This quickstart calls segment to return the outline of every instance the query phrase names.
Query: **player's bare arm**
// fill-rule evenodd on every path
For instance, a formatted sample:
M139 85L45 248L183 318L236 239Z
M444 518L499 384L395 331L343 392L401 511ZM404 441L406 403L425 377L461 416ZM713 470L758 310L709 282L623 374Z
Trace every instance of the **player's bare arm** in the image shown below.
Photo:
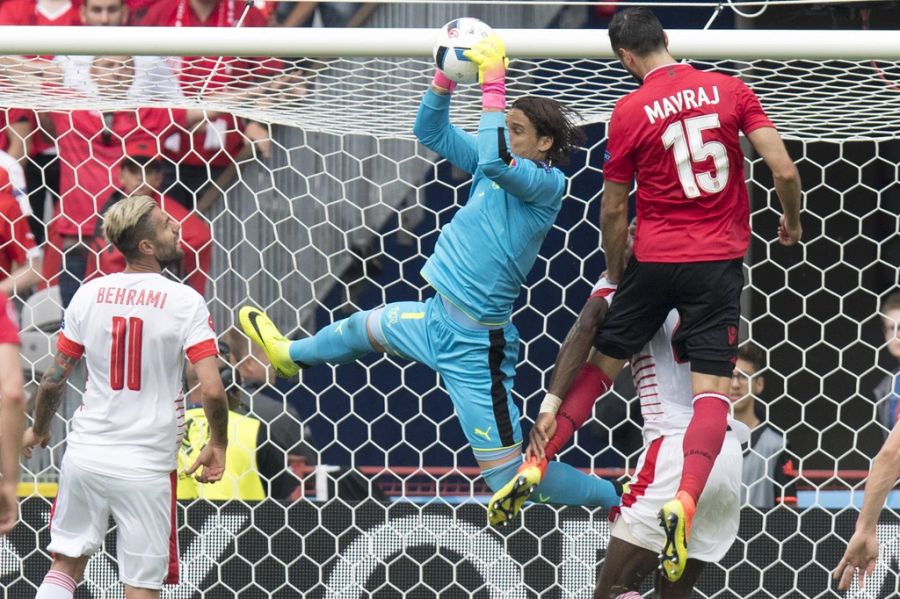
M802 206L801 183L799 173L784 144L776 129L769 127L762 127L750 132L748 138L756 151L761 156L773 174L776 193L782 205L783 212L778 232L779 241L784 245L792 245L800 241L802 234L802 228L800 220L800 211Z
M208 356L196 362L194 366L200 385L201 401L205 415L209 424L210 440L201 452L196 461L187 471L189 475L193 474L202 466L202 470L196 475L196 479L202 483L215 482L222 478L225 468L225 455L228 442L228 410L226 394L219 374L216 356Z
M50 433L49 428L51 420L56 413L65 391L68 378L81 358L73 358L61 352L57 352L53 363L42 377L37 394L33 426L24 433L23 452L26 457L30 457L32 448L37 444L45 448L50 440Z
M860 586L864 586L866 576L873 574L877 562L879 547L876 535L876 525L888 494L893 488L897 480L900 469L900 424L894 426L885 443L873 461L865 487L863 505L857 520L855 531L849 542L845 553L835 569L833 576L838 584L838 589L847 590L858 573Z
M0 534L5 534L11 530L17 519L17 483L19 479L19 459L22 437L25 426L23 381L22 372L19 366L18 346L10 343L0 344L0 449L2 461L2 481L0 481Z
M548 393L557 398L565 398L575 378L588 358L597 328L605 317L608 307L607 300L600 297L591 297L585 304L562 344L554 366ZM555 412L541 411L529 435L529 444L526 450L526 456L540 460L544 458L544 448L556 430Z
M608 267L608 277L613 284L620 282L624 271L625 263L624 258L627 247L628 215L628 198L631 185L605 180L604 185L604 191L601 206L600 222L602 237L602 244Z

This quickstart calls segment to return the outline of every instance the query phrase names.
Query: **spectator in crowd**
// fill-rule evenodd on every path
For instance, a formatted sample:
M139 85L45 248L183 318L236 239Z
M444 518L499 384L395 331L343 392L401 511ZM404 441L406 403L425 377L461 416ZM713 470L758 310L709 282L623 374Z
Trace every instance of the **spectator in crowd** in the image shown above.
M101 112L87 110L41 113L41 127L53 135L59 148L60 170L60 202L49 228L44 260L44 276L51 285L58 277L62 302L65 308L88 271L88 263L91 256L86 244L94 237L96 218L104 202L116 189L120 161L127 155L159 155L164 137L173 131L188 130L204 118L202 111L158 108L143 108L136 110ZM131 57L119 56L95 57L89 70L98 97L122 95L132 86L134 75L134 63Z
M38 122L35 111L25 109L9 110L8 120L15 130L16 146L9 152L16 158L22 160L26 175L33 218L31 222L32 230L39 244L45 240L45 208L49 193L51 201L58 197L59 183L59 168L54 140L37 126ZM11 0L0 5L0 25L43 26L67 26L80 24L79 4L70 0ZM42 76L46 68L51 65L49 56L40 61L32 60L37 57L3 58L3 66L14 68L23 75Z
M764 421L764 415L755 402L765 387L764 371L766 367L766 356L762 349L751 343L746 343L738 348L734 372L731 380L730 395L735 419L747 425L751 431L750 441L744 448L743 457L741 504L766 509L782 504L795 506L797 501L794 465L788 444L783 434Z
M129 7L125 4L124 0L85 0L80 9L80 24L88 26L116 26L127 25L129 18Z
M42 252L37 246L26 215L22 212L22 203L16 198L6 170L0 166L0 292L8 296L17 295L21 297L41 280Z
M318 462L310 429L302 424L299 415L293 407L287 405L283 394L274 387L275 372L264 352L256 346L238 329L233 328L226 335L228 355L235 370L238 382L243 392L242 397L243 408L265 423L269 429L269 439L282 453L282 463L292 461L313 467ZM297 477L284 470L271 483L271 496L275 498L288 498L299 483Z
M232 115L221 114L208 120L194 131L180 131L165 141L166 152L175 168L166 172L165 189L171 190L171 195L190 209L202 205L198 198L209 192L215 194L215 188L224 189L230 185L230 178L234 176L233 165L249 157L255 147L265 158L270 151L268 129L255 121L243 121ZM213 94L228 91L236 91L255 83L258 78L274 77L280 74L281 62L275 59L253 60L230 58L204 57L179 60L176 77L186 98L195 98L202 91ZM234 27L244 12L244 3L234 0L161 0L148 8L139 25L148 26L203 27ZM268 21L256 8L250 7L242 27L265 27Z
M134 71L133 80L125 93L129 98L142 100L155 99L171 100L179 98L181 94L169 60L159 56L136 56L132 58ZM123 26L128 24L130 12L125 0L84 0L80 12L81 24L87 26ZM62 71L62 86L88 94L94 94L98 92L89 73L95 57L82 55L56 56L53 63Z
M272 428L254 414L248 414L241 403L240 378L227 344L219 344L221 360L219 370L228 397L229 407L229 443L226 455L226 470L222 480L211 485L199 485L192 479L179 473L177 493L179 499L191 499L199 497L212 500L240 499L245 500L260 500L270 497L277 499L287 499L300 481L288 472L285 451L275 443ZM208 441L208 427L204 413L194 397L198 394L196 375L188 366L185 377L185 386L188 390L184 434L178 460L183 465L191 464ZM290 485L280 482L285 474L293 480Z
M160 161L150 157L140 155L123 159L120 168L120 183L121 193L115 192L102 209L101 215L121 199L135 195L146 195L157 200L164 212L181 224L181 244L184 254L181 263L167 267L180 280L200 293L205 294L212 256L212 244L210 227L206 220L195 212L190 212L174 199L160 192L162 181ZM97 219L93 248L98 256L98 269L103 275L122 271L125 266L124 256L103 238L101 219Z
M886 349L894 362L894 367L880 382L873 390L873 397L876 403L877 419L882 424L885 439L896 423L900 412L900 288L888 294L882 301L879 312L883 329Z

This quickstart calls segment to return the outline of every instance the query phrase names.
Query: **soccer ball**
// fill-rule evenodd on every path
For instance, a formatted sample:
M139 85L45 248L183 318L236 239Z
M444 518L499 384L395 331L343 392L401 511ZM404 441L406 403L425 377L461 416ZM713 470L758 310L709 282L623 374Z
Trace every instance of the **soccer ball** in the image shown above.
M464 51L472 47L475 43L492 34L491 28L483 22L474 18L461 18L451 21L442 27L437 37L433 51L434 60L436 65L449 79L458 83L476 83L478 70L476 65L463 55Z

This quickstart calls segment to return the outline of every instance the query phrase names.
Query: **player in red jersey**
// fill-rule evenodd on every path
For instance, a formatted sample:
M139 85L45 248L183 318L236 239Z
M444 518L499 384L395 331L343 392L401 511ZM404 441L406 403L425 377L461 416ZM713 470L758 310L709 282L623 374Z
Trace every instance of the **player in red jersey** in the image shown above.
M73 417L50 526L53 563L37 594L36 599L70 599L91 555L99 549L106 534L110 514L118 525L117 554L120 575L127 599L158 598L163 582L178 582L176 521L174 517L177 456L184 424L183 370L185 357L193 363L199 379L203 406L210 424L211 440L187 473L203 468L196 477L202 482L219 481L224 471L227 436L227 401L218 369L216 337L205 301L197 292L160 274L163 264L181 258L178 223L165 214L151 197L133 196L114 205L105 216L105 236L126 256L126 271L98 278L81 285L66 310L54 363L42 377L36 400L34 425L23 437L27 455L35 444L46 446L50 440L49 426L75 364L85 356L88 376L81 406Z
M685 569L692 516L725 436L730 405L728 394L735 358L743 281L742 260L749 242L749 205L738 136L743 133L773 172L776 193L783 207L778 234L779 243L792 246L801 239L799 174L778 133L751 90L739 79L677 63L667 50L667 38L657 18L646 8L633 8L618 12L610 23L609 36L614 51L626 69L642 82L641 87L618 102L611 117L604 167L605 184L601 209L601 231L611 281L620 285L607 316L594 341L597 352L588 364L574 373L572 386L547 395L535 428L549 439L551 426L564 394L577 394L576 404L589 406L611 386L610 375L649 341L675 307L682 321L672 340L680 360L690 362L693 397L693 416L683 438L684 465L676 496L664 505L659 516L667 538L660 560L668 579L677 581ZM625 268L628 198L634 178L637 182L637 227L633 255ZM540 462L525 465L514 487L531 485L540 478Z
M0 479L0 535L8 533L16 523L18 515L17 484L19 479L19 457L21 450L22 433L25 427L23 380L22 371L19 361L19 342L17 316L13 305L4 294L0 293L0 467L2 467L2 479Z

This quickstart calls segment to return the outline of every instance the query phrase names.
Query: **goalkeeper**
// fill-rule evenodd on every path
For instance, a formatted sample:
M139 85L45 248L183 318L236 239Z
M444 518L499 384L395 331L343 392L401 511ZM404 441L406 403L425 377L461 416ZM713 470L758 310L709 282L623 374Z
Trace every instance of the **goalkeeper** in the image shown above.
M438 293L424 301L399 302L353 315L323 328L310 338L290 342L261 311L247 306L240 311L239 318L243 330L264 349L280 376L293 376L302 368L324 363L337 364L352 362L371 352L385 352L424 363L440 374L487 485L495 492L514 476L522 463L520 415L511 395L519 349L519 334L511 319L513 304L558 213L566 190L566 179L558 167L585 137L572 121L572 112L550 98L520 97L506 114L505 80L507 60L502 39L490 35L464 54L479 66L483 111L476 137L449 124L449 108L454 84L438 71L420 106L413 131L422 143L474 177L468 201L442 229L434 250L421 274ZM622 490L618 484L582 473L567 464L552 462L532 496L558 504L611 507L617 504Z

